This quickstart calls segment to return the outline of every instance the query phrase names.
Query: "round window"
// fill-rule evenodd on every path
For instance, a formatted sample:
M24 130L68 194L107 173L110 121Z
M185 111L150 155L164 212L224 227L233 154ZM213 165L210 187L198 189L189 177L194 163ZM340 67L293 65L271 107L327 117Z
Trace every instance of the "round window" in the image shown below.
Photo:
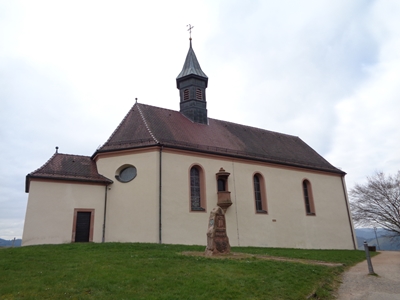
M120 168L117 172L116 176L115 176L118 181L126 183L132 180L136 177L137 173L137 171L135 167L130 165L129 166L125 166Z

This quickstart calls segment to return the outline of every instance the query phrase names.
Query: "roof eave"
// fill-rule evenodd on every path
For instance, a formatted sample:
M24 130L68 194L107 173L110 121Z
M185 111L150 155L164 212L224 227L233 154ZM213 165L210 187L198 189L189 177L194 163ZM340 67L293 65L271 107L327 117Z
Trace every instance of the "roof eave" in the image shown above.
M92 161L96 159L98 155L108 153L124 151L138 149L146 148L150 148L155 146L159 146L162 145L162 144L154 142L154 143L143 146L134 146L122 148L117 148L105 150L96 150L96 151L91 157Z
M101 184L107 186L113 183L113 181L105 177L104 178L106 179L92 179L94 180L89 179L85 179L69 177L67 178L61 177L57 177L42 175L35 175L29 174L26 176L25 191L27 193L29 193L31 179L42 179L46 180L67 181L71 181L88 183L92 183Z
M208 77L204 77L196 74L191 73L181 77L178 76L176 79L177 85L178 90L179 88L179 83L191 77L202 80L205 82L205 86L207 89L208 83Z

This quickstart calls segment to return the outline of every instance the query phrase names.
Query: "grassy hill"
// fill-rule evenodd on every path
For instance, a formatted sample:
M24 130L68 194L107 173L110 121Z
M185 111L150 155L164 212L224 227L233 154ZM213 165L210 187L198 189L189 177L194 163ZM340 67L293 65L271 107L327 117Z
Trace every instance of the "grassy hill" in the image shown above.
M85 299L261 299L304 299L314 293L321 299L329 299L333 290L337 284L337 277L348 267L364 259L364 253L360 251L332 250L309 250L266 248L232 248L233 255L222 258L209 258L196 254L204 252L204 246L191 246L156 244L130 244L108 243L102 244L84 243L48 245L0 249L0 299L58 299L62 298ZM339 266L318 264L314 261L321 261L344 264ZM271 260L275 257L281 257L281 260Z

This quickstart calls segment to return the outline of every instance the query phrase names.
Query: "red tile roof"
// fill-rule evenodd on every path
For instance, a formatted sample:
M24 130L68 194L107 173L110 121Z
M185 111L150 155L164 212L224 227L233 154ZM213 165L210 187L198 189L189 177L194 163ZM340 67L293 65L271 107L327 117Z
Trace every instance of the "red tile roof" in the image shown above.
M136 103L104 145L97 150L93 157L99 153L159 145L166 147L176 148L255 160L298 167L318 170L336 173L344 175L345 173L333 166L298 137L224 121L209 118L209 125L194 123L179 112L167 109Z
M86 182L103 184L105 185L113 183L113 181L103 176L98 173L96 164L89 156L71 155L67 154L55 153L44 165L35 171L27 175L26 180L26 192L29 192L29 187L30 179L33 178L75 181Z

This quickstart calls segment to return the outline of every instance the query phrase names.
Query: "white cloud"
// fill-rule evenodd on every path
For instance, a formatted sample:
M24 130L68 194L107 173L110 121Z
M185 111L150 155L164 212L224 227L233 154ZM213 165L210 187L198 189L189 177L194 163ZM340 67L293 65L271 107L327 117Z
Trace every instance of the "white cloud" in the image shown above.
M398 98L400 94L400 86L397 81L400 75L400 60L377 66L372 71L371 78L348 98L344 99L335 107L339 120L336 126L334 147L328 157L333 162L340 161L343 167L349 174L350 182L363 181L366 176L378 170L394 174L399 169L400 159L399 151L400 147L400 120L398 116L399 106Z
M374 65L367 68L368 78L361 83L353 92L339 102L336 107L336 113L339 119L335 127L335 135L334 146L328 156L332 163L339 163L348 173L348 186L350 187L356 182L361 182L365 180L367 175L370 175L376 171L381 171L393 174L399 170L400 160L400 130L400 120L398 116L399 104L400 86L398 82L400 77L400 20L394 16L400 11L400 4L393 5L390 1L386 5L376 4L370 20L370 28L379 44L378 62Z

